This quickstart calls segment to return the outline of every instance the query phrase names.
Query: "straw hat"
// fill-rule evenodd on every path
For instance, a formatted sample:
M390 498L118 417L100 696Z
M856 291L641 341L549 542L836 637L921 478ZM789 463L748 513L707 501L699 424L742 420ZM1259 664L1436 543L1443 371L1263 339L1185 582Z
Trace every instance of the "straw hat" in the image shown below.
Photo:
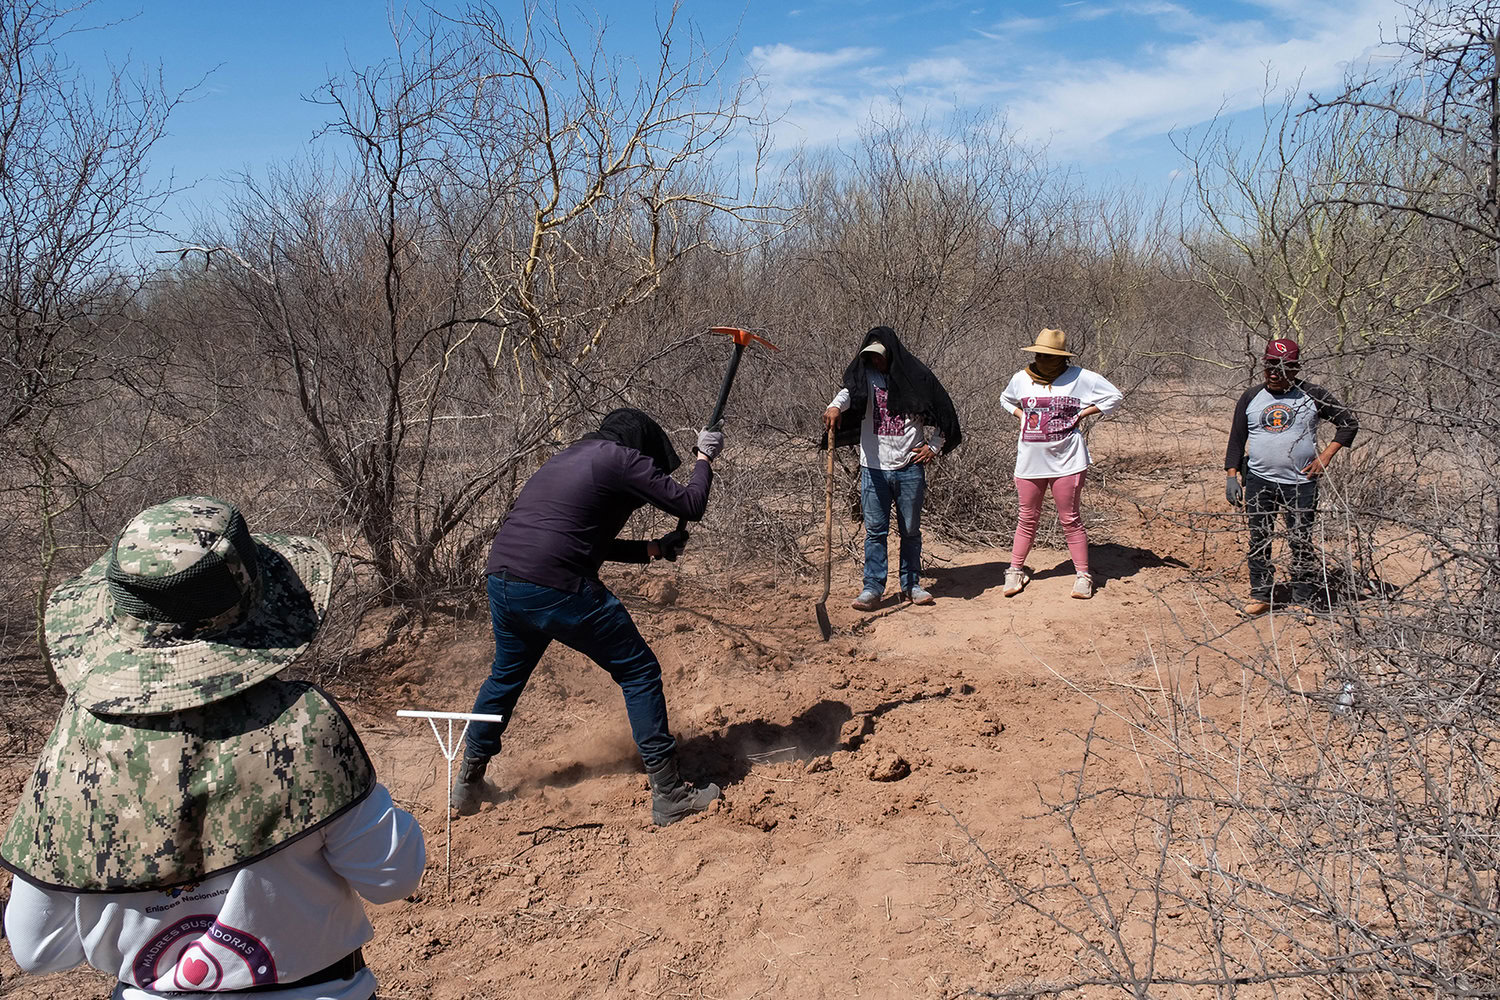
M1065 349L1066 334L1062 330L1045 328L1038 333L1035 344L1021 349L1034 353L1072 357L1073 353Z
M243 691L280 671L308 647L326 611L332 575L331 554L318 539L286 535L252 535L234 505L212 497L190 495L146 509L128 523L110 550L80 575L58 586L49 597L43 621L48 649L60 681L86 710L108 715L150 715L209 705Z

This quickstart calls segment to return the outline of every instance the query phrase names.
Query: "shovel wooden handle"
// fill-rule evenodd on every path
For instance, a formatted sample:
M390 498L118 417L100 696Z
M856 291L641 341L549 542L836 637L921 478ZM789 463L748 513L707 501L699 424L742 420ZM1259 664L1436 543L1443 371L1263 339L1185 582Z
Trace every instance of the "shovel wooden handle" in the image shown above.
M823 586L822 601L826 602L831 590L832 527L834 452L834 429L831 425L828 430L826 482L825 487L825 540Z

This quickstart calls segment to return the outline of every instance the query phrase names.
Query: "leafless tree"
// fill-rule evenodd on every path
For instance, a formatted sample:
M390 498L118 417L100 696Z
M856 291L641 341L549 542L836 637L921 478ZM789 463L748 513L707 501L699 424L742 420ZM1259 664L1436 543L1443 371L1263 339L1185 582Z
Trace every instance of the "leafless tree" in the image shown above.
M17 575L17 583L33 590L34 599L16 603L31 610L36 623L58 553L73 545L72 534L103 485L125 473L135 458L161 440L144 402L152 393L165 347L144 331L136 299L140 283L128 264L132 243L151 232L157 212L170 191L170 181L151 181L146 162L180 96L167 92L156 75L117 69L99 86L82 76L66 55L67 43L84 28L89 6L67 7L31 0L0 8L0 346L0 454L6 470L2 484L14 522L38 547L25 563L38 573Z
M531 457L578 429L582 413L631 394L647 361L670 352L697 330L611 346L611 325L648 304L676 269L698 256L722 256L765 241L761 207L733 193L755 174L716 177L708 159L731 141L756 140L739 83L720 93L719 62L670 15L659 28L659 63L637 76L609 58L601 34L582 47L569 40L557 15L530 5L510 24L491 6L474 5L461 15L398 31L396 57L330 82L318 97L333 113L325 135L347 140L350 168L287 169L265 183L246 183L229 229L176 252L205 260L222 276L223 301L289 406L279 427L283 438L304 442L337 501L338 518L358 526L348 552L373 569L384 599L424 604L470 584L479 553Z
M1500 281L1500 5L1490 0L1446 4L1420 0L1402 6L1406 15L1397 30L1386 72L1351 81L1342 94L1324 100L1313 96L1305 114L1352 113L1370 124L1377 140L1391 148L1416 147L1415 160L1392 170L1377 160L1365 164L1366 169L1324 185L1317 202L1372 208L1397 217L1416 217L1446 223L1459 233L1476 238L1489 253L1486 282Z

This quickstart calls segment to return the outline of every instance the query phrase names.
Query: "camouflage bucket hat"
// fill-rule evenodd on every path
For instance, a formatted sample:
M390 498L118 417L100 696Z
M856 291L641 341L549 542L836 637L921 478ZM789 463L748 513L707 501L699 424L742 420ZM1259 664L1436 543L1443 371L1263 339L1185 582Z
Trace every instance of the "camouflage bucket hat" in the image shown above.
M368 796L376 781L373 766L355 730L336 702L314 684L271 678L242 693L203 707L149 717L94 714L68 699L0 842L0 865L38 884L77 892L117 892L164 888L198 881L254 861L337 818Z
M304 650L315 635L326 610L332 575L331 554L319 540L301 536L252 534L234 505L208 496L176 498L140 512L124 529L110 550L78 576L58 586L48 598L44 620L48 648L60 681L83 709L113 715L151 715L208 705L247 689L283 669Z

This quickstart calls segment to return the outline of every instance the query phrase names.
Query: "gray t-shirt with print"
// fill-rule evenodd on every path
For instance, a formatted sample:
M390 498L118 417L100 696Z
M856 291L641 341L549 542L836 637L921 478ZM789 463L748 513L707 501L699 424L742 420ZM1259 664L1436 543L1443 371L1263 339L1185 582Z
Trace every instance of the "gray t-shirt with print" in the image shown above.
M1359 424L1352 412L1322 387L1298 380L1284 393L1273 393L1263 385L1247 388L1238 401L1232 423L1225 469L1241 468L1262 479L1283 484L1305 483L1310 478L1301 471L1319 454L1316 425L1319 419L1329 420L1337 428L1333 439L1346 447L1353 443Z

